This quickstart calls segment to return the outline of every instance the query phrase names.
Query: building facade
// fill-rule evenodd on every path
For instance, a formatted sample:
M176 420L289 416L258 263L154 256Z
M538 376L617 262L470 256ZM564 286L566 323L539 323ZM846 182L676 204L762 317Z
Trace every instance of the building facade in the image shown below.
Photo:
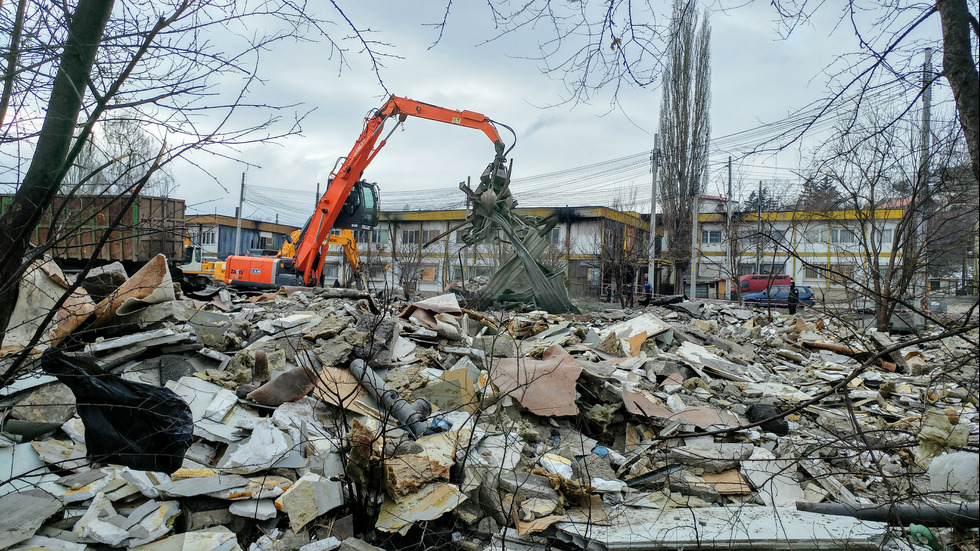
M697 275L702 284L753 273L789 274L796 284L810 286L820 300L842 300L854 298L851 281L863 281L866 274L873 269L885 269L890 262L899 261L904 252L892 248L905 215L903 208L883 208L870 213L851 210L815 211L780 211L739 214L729 224L724 213L702 211L699 218L699 237ZM719 292L710 285L701 285L708 290L708 297Z
M223 261L230 255L236 254L237 232L237 221L235 217L219 215L190 215L185 217L188 236L192 244L201 246L203 255ZM290 233L298 228L291 226L268 222L243 219L241 225L241 241L239 254L247 254L249 249L278 250L288 238Z
M480 277L490 277L511 254L505 243L482 243L468 247L462 240L462 227L467 212L463 210L440 210L436 211L389 211L381 213L379 225L372 230L355 231L363 273L374 289L398 287L427 294L441 293L450 284ZM578 297L599 297L606 286L613 284L614 272L624 274L642 284L647 260L645 249L648 224L639 214L602 207L577 207L573 208L517 208L519 214L541 220L550 219L555 223L548 235L549 247L538 260L547 268L564 272L570 295ZM344 280L345 261L340 247L330 246L324 265L324 280Z

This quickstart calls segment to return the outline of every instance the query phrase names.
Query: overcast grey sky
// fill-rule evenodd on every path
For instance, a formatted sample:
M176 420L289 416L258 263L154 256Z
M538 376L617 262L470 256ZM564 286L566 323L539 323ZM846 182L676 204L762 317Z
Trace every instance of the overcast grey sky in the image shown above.
M355 25L373 30L372 38L391 44L389 51L401 59L387 59L381 75L389 92L448 108L478 111L515 129L518 143L511 153L516 179L598 163L651 149L657 131L660 87L621 88L613 105L611 87L587 104L558 105L567 93L560 79L542 74L540 63L520 57L535 56L542 33L529 28L491 42L494 32L483 3L455 3L445 34L436 46L437 29L425 24L440 21L444 2L375 1L338 3ZM340 70L323 44L282 44L263 56L261 95L279 103L300 103L314 110L303 124L303 135L283 140L280 145L261 144L242 149L237 155L255 166L247 167L230 160L200 155L191 158L219 180L219 185L186 162L173 167L178 187L174 195L186 199L191 213L233 214L243 170L247 185L281 189L280 198L296 206L281 215L304 218L309 214L296 198L308 197L310 210L318 183L324 184L336 159L350 150L369 110L382 105L386 93L371 71L367 57L351 50L346 58L351 65ZM712 92L711 121L713 139L785 118L828 93L825 69L859 47L852 29L837 25L841 12L830 6L785 40L776 32L775 11L764 1L725 11L712 9ZM404 198L406 191L425 189L460 195L457 182L479 175L494 154L490 142L478 131L410 118L367 170L364 178L380 183L384 208L402 208L384 197ZM755 156L737 167L736 181L754 185L759 179L790 178L801 161L799 152L793 148L773 156ZM619 187L635 186L649 193L649 173L635 168ZM724 153L716 151L709 193L718 187ZM268 218L278 209L250 206L243 211L247 217ZM939 34L937 17L925 31ZM508 147L514 138L503 131ZM351 34L338 26L337 33Z

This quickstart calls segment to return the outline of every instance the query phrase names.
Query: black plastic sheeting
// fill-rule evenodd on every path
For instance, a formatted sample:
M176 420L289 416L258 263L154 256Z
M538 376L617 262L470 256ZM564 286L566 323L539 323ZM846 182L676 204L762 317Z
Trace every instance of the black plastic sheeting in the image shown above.
M45 350L41 360L42 369L69 387L75 396L78 413L84 425L87 457L95 461L123 465L136 469L172 473L181 467L184 455L193 441L193 420L190 408L180 397L169 389L122 379L114 375L93 375L88 372L97 369L92 362L80 357L69 357L56 348Z

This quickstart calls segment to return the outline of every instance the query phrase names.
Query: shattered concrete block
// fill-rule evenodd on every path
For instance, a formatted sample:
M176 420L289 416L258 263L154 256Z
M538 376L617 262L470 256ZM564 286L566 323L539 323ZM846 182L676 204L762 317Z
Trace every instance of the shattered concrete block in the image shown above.
M954 492L959 494L962 498L973 501L977 501L980 490L980 454L968 452L954 452L941 455L934 459L927 470L933 490L941 492Z
M499 335L487 335L473 338L473 348L483 351L487 357L508 358L516 358L518 355L518 347L516 341L508 334L504 333Z
M65 423L75 415L75 397L71 390L61 382L53 382L32 389L26 396L18 401L15 406L9 409L9 415L13 418L36 423Z
M299 479L281 496L274 501L277 508L289 515L290 527L297 532L315 518L344 504L341 482L337 481L331 481L313 473L307 473Z
M376 524L377 529L387 532L399 532L404 536L413 523L435 519L450 511L468 498L461 492L456 485L447 483L430 483L415 493L403 497L397 501L386 497Z
M207 468L199 469L181 469L171 474L171 481L158 484L156 488L162 495L177 497L186 497L204 495L220 491L225 489L243 486L249 481L242 476L232 474L226 475Z
M242 551L237 542L236 534L223 526L179 534L157 541L132 548L132 551L183 551L195 549L214 551Z
M551 500L547 500L539 498L531 498L523 501L519 508L519 512L521 520L526 521L530 521L550 515L557 507L557 502Z
M538 461L544 469L553 474L556 474L570 480L573 476L572 462L568 459L551 453L546 453Z
M796 464L790 459L778 459L768 450L761 448L755 448L750 456L741 465L741 470L749 480L759 491L761 497L766 504L779 507L795 505L796 501L802 501L804 496L802 488L794 478L796 471Z
M527 498L539 498L558 501L559 497L547 477L530 473L511 471L499 473L499 478L497 478L498 486L499 491L511 494L521 494Z
M44 536L36 535L21 543L13 550L18 551L86 551L88 548L87 544L68 541ZM2 547L3 543L0 543L0 547Z
M246 484L230 487L207 494L208 496L227 500L262 499L273 499L282 495L294 483L289 479L281 476L271 475L263 475L246 479Z
M400 332L400 322L396 319L377 316L363 316L357 321L356 328L367 336L362 344L355 345L353 349L354 356L364 360L372 367L385 367L390 365L392 361L394 348Z
M693 474L686 470L682 469L669 474L667 479L669 489L673 492L678 492L687 496L694 496L709 502L714 502L720 500L720 495L713 485L701 477Z
M232 502L228 508L231 514L241 517L249 518L259 520L266 520L274 518L278 515L278 511L272 499L247 499Z
M740 462L748 458L753 452L755 446L749 443L714 443L712 444L701 444L671 448L668 453L668 460L691 467L697 467L708 473L719 473L737 467Z
M332 551L341 547L342 541L334 537L328 537L328 538L309 543L299 548L299 551Z
M384 551L380 548L372 545L358 538L348 538L343 540L339 548L342 551Z
M447 462L438 457L431 457L425 454L405 454L392 457L384 463L386 488L391 496L403 496L414 492L427 483L437 480L449 480L449 469L454 464L451 460Z
M85 513L76 523L73 529L75 535L88 541L114 546L118 545L131 536L129 532L115 524L102 520L118 516L109 499L102 493L98 493Z
M140 545L158 539L168 533L172 528L174 518L181 513L181 505L176 501L157 502L152 500L145 503L133 511L122 526L131 536L126 545L131 546Z
M61 510L63 506L60 500L54 496L40 490L30 489L15 493L8 493L0 497L0 549L5 549L13 545L27 540L33 536L46 520Z
M724 507L693 508L681 511L677 509L667 512L660 509L625 507L620 514L610 515L607 523L562 522L558 524L558 539L585 549L645 549L649 548L718 550L739 549L815 549L838 548L870 550L879 548L878 540L887 533L887 523L864 521L853 518L808 513L789 507L742 507L735 509Z
M205 411L204 417L213 421L222 422L228 413L237 403L237 397L235 393L227 389L221 389L216 395Z

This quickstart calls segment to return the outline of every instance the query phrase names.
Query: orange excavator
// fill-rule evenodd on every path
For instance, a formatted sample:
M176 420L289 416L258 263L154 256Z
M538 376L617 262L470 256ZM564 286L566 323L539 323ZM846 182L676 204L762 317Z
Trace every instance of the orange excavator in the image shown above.
M359 249L352 230L348 229L343 229L337 233L331 232L328 237L326 245L339 245L342 249L348 265L353 274L353 279L359 288L366 288L366 283L360 271ZM284 242L277 256L280 258L295 258L296 246L300 240L302 230L295 230L289 234L289 239Z
M229 256L226 263L225 283L246 287L276 287L284 285L321 285L324 255L331 228L373 227L378 221L378 193L376 185L361 181L362 173L384 146L393 132L410 116L481 130L494 144L495 156L485 172L494 175L506 170L504 144L495 127L496 123L480 113L447 109L402 97L392 96L379 109L373 110L366 116L362 131L348 155L338 160L339 166L331 173L328 185L313 214L302 230L296 244L295 256L291 259L283 256L267 257ZM397 122L385 136L381 138L384 125L393 118Z

